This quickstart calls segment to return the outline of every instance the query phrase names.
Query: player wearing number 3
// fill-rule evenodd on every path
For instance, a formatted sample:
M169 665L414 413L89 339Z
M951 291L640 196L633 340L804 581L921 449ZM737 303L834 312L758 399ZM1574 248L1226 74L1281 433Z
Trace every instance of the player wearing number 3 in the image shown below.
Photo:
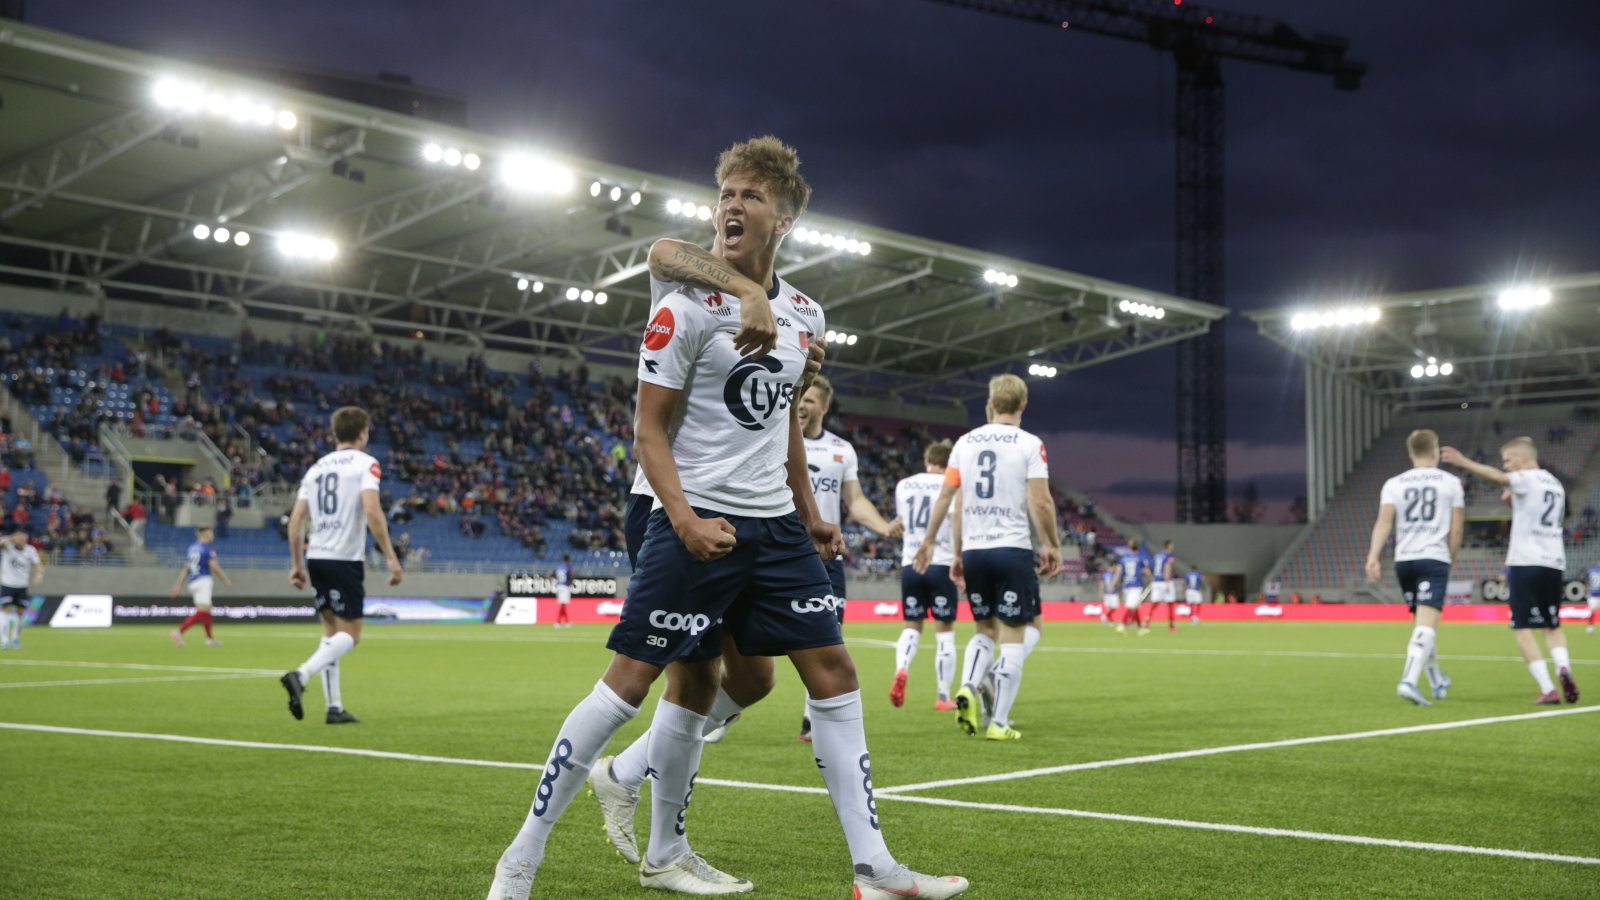
M1418 689L1418 676L1425 670L1435 699L1444 699L1452 682L1437 665L1435 636L1442 612L1452 562L1458 554L1464 527L1464 494L1460 479L1439 469L1440 453L1437 433L1423 428L1408 435L1407 446L1413 468L1387 481L1381 490L1379 515L1373 527L1365 569L1368 580L1377 581L1381 575L1380 555L1393 529L1396 535L1395 572L1404 596L1414 616L1414 626L1397 695L1419 706L1431 706Z

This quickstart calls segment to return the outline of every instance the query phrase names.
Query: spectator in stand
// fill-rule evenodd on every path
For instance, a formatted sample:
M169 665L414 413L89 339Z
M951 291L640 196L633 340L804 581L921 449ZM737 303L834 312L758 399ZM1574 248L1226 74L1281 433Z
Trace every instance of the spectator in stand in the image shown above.
M215 518L215 536L217 540L226 540L228 536L229 525L232 515L232 506L228 497L224 495L217 498Z
M161 476L157 476L158 482L162 488L162 494L161 501L164 520L170 524L175 523L176 513L181 501L176 480L168 480Z
M144 534L148 515L146 509L136 494L124 513L124 518L128 521L131 534L136 545L143 546L144 542Z
M118 509L122 506L122 486L119 480L114 476L107 486L105 495L106 507L108 514Z

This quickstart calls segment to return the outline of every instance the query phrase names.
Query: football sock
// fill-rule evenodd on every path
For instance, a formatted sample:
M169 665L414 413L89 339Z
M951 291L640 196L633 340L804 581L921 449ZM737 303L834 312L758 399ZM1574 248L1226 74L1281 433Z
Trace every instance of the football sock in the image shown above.
M1558 672L1564 669L1570 671L1571 666L1569 651L1567 647L1550 647L1549 650L1552 661Z
M213 620L211 611L207 608L198 612L201 621L208 639L214 638L213 629Z
M616 731L638 714L638 710L626 703L602 682L598 682L591 694L578 704L563 723L541 776L530 811L508 851L511 856L528 860L536 868L542 860L549 831L582 787L596 758Z
M965 652L962 685L975 689L988 672L993 662L995 643L993 639L986 635L978 633L969 640Z
M957 656L954 631L936 633L936 651L934 659L935 675L939 699L949 699L951 684L956 668Z
M340 662L336 660L322 670L321 676L326 700L327 709L342 709L342 701L340 683Z
M191 627L199 621L200 614L199 611L195 611L185 618L178 630L180 634L184 634Z
M631 791L639 791L648 773L649 746L653 731L648 729L626 748L611 760L611 773L614 779Z
M708 734L738 716L744 708L736 702L719 686L716 697L710 711L707 716L703 733Z
M690 850L685 828L685 817L704 744L702 736L706 717L662 699L658 703L651 725L652 736L648 746L649 768L652 773L651 824L645 862L654 867L666 867Z
M9 643L13 630L13 624L16 619L14 612L9 608L0 611L0 643Z
M1538 685L1541 693L1552 693L1555 689L1553 681L1543 658L1536 661L1528 663L1528 669Z
M20 632L23 626L23 620L21 612L16 609L11 609L8 617L10 625L10 637L12 641L20 641Z
M1442 683L1444 676L1438 664L1435 642L1430 647L1428 656L1424 667L1430 686L1436 687Z
M1424 626L1416 626L1408 644L1406 659L1402 674L1402 682L1416 687L1425 665L1433 650L1435 630Z
M1016 699L1023 676L1023 665L1027 654L1023 644L1008 643L1000 645L1000 662L995 672L996 688L996 699L992 719L1002 725L1009 726L1011 709Z
M324 638L318 649L297 670L304 685L324 668L344 655L354 646L354 640L348 633L338 632L330 637Z
M871 771L864 730L860 694L859 690L823 700L808 699L808 713L813 725L813 753L843 828L856 873L874 876L892 869L896 864L882 836L872 791Z
M1024 636L1022 644L1025 657L1031 655L1035 647L1039 642L1042 636L1041 630L1037 626L1029 625L1024 628Z
M908 627L901 632L896 642L896 648L895 667L896 671L908 669L919 648L920 640L920 634L916 629Z

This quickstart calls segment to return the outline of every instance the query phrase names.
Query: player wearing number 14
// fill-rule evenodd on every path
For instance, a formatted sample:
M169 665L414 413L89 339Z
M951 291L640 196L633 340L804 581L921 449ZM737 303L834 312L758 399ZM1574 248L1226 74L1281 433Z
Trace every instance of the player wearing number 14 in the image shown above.
M1459 478L1439 469L1440 453L1437 433L1424 428L1408 435L1407 446L1413 468L1387 481L1381 490L1379 515L1374 525L1365 568L1368 580L1377 581L1381 574L1380 555L1393 529L1396 538L1395 573L1415 620L1397 696L1420 706L1431 706L1418 689L1418 676L1425 670L1435 699L1445 699L1451 683L1437 665L1436 632L1441 617L1451 566L1458 553L1464 530L1464 492Z

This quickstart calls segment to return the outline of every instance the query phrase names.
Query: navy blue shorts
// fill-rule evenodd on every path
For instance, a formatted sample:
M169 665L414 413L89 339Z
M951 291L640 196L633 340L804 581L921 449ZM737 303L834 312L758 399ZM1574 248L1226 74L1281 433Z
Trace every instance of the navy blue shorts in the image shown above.
M969 601L976 619L998 618L1007 625L1024 625L1039 616L1038 582L1033 551L1017 548L995 548L965 551L962 556Z
M326 609L332 611L339 619L356 620L364 618L364 567L361 561L307 559L306 565L310 583L315 593L314 608L319 611Z
M1430 559L1400 561L1395 564L1395 572L1409 609L1414 614L1417 606L1421 605L1443 610L1450 569L1449 563Z
M768 656L843 643L835 608L844 601L834 595L822 562L796 513L770 518L740 516L695 509L700 518L724 517L735 529L736 545L726 557L701 563L684 546L663 509L652 512L622 613L607 642L608 649L638 661L661 665L680 660L698 663L721 655L724 629L733 639L741 655Z
M903 620L908 621L922 621L930 615L938 621L948 623L955 621L958 607L959 594L949 574L949 566L930 565L925 574L918 574L912 566L906 565L902 569Z
M823 562L832 590L832 594L838 600L837 613L837 618L840 624L844 623L847 593L846 570L844 560L837 558L830 561Z
M1531 628L1550 629L1560 627L1559 609L1564 589L1564 574L1561 570L1542 566L1513 566L1508 568L1508 583L1510 594L1511 626L1514 630Z
M639 550L643 543L654 501L653 497L639 493L631 493L625 509L624 530L625 544L631 568L636 568Z
M0 586L0 606L9 606L26 607L30 597L30 588L22 587Z

